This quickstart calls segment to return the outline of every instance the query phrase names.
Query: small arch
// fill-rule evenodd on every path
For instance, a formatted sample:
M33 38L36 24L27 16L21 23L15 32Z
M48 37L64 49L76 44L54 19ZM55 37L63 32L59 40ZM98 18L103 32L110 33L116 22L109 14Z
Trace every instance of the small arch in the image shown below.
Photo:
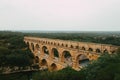
M76 46L76 49L79 49L79 46Z
M66 47L68 47L67 43L65 46Z
M108 53L108 50L106 49L102 52L104 53Z
M35 63L39 63L39 57L37 55L35 58Z
M38 50L40 49L40 48L38 44L37 43L35 47L37 51Z
M96 51L97 53L101 53L100 49L96 49Z
M89 48L88 51L90 51L90 52L94 50L91 48Z
M50 44L50 42L47 43Z
M54 63L52 63L50 67L51 72L52 71L56 71L57 69L57 65Z
M69 46L72 48L73 48L73 45Z
M51 45L53 45L53 42L51 42Z
M29 46L29 42L26 42L27 46Z
M115 51L111 51L111 53L115 53Z
M64 46L63 42L61 46L64 47Z
M55 45L56 45L55 41L54 44Z
M58 42L58 47L60 45Z
M82 47L81 50L86 50L85 47Z
M42 42L45 43L45 41Z

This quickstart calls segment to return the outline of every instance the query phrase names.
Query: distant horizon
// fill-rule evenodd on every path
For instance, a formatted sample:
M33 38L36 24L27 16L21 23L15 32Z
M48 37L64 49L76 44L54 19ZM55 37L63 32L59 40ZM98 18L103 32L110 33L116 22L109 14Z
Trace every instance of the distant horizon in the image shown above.
M70 33L68 32L72 33L77 32L77 33L86 32L101 32L99 33L104 32L119 32L120 34L120 31L74 31L70 30L72 31L68 30L62 30L64 31L60 30L62 31L58 30L59 31L55 30L57 31L53 30L0 30L0 31L4 31L17 32L30 33L40 33L53 32L61 32Z

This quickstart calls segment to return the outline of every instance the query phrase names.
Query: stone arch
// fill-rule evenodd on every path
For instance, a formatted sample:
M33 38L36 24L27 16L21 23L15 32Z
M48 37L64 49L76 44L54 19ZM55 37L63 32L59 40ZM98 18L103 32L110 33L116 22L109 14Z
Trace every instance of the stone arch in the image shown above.
M77 49L79 49L79 46L74 47Z
M62 62L66 63L68 66L72 66L72 56L70 52L65 50L65 51L62 52L61 61Z
M115 53L114 49L112 52L111 50L111 53Z
M52 58L58 57L57 58L59 57L59 53L57 49L56 48L52 48L51 52L52 50L51 55Z
M40 63L41 66L48 66L48 63L46 59L42 59Z
M96 53L101 53L101 50L97 48L96 51Z
M51 42L51 45L53 45L53 42Z
M60 45L58 42L58 47Z
M94 50L91 48L89 48L88 51L92 52Z
M86 50L84 46L80 48L82 49L80 50Z
M31 43L31 48L33 52L35 50L34 45L35 44Z
M39 57L37 56L35 56L35 63L39 63Z
M65 46L66 47L68 47L67 43Z
M40 50L40 46L37 44L36 43L35 48L36 50Z
M50 66L50 70L52 71L56 71L57 69L57 65L54 63L53 62Z
M50 42L47 43L50 44Z
M54 44L55 45L56 45L55 41Z
M103 53L108 53L108 50L106 49L104 49Z
M64 47L64 44L62 42L61 46Z
M83 67L87 65L90 61L88 57L86 56L88 55L80 54L78 55L77 55L75 60L76 62L76 66L79 67Z
M45 43L45 41L42 42Z
M74 48L72 44L70 47L70 48Z
M42 53L47 54L49 54L48 48L45 46L43 46L42 49Z

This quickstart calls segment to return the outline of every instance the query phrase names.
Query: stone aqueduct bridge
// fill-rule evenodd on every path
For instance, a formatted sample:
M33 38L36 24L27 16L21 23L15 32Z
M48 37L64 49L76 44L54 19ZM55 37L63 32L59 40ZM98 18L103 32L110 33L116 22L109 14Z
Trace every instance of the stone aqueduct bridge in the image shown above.
M45 67L45 66L50 70L59 70L64 68L68 66L69 66L76 70L80 70L82 63L81 65L82 61L87 60L91 61L92 60L96 60L100 55L101 54L107 52L110 54L114 53L117 49L119 47L115 46L106 44L102 44L92 43L84 42L70 41L66 40L52 39L44 38L28 37L24 37L24 40L26 44L27 44L34 55L36 59L35 62L36 63L37 63L41 66Z

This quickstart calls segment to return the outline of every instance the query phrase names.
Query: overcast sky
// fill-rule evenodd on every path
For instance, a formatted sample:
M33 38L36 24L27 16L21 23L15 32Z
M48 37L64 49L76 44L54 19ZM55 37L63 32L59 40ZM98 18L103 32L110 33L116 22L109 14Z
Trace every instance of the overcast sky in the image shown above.
M63 30L82 31L120 31L120 0L0 0L0 30L61 30L59 31Z

